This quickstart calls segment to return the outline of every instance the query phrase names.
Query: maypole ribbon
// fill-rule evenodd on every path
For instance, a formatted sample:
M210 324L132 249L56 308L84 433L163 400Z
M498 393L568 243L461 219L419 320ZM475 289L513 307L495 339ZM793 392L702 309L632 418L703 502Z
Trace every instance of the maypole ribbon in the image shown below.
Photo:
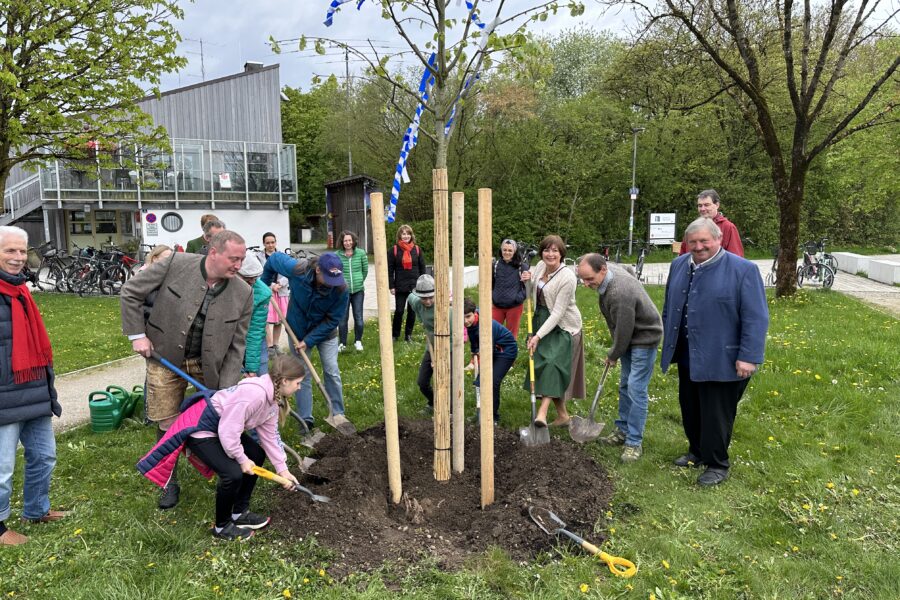
M332 0L326 14L326 18L324 24L329 28L333 23L333 17L336 12L341 5L353 0ZM358 11L365 0L358 0L357 7Z
M427 62L427 66L420 81L419 91L420 101L416 109L415 115L404 136L399 158L395 172L387 214L385 215L387 222L394 222L396 217L396 210L402 184L409 181L406 164L409 153L417 145L419 124L430 95L430 90L435 81L432 71L436 61L436 53L432 53Z

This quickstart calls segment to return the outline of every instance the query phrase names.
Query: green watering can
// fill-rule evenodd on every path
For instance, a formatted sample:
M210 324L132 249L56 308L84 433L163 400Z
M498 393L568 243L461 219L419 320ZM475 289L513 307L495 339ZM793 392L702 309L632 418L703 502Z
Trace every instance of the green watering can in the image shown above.
M109 432L118 428L122 421L123 415L122 397L118 394L114 394L108 391L94 391L89 394L89 403L92 431L96 433Z

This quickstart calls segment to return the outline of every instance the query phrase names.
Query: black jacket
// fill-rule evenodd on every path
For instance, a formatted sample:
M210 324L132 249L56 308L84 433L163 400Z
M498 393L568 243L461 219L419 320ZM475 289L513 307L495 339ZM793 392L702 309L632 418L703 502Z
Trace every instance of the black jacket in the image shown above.
M405 269L402 264L403 252L396 243L388 252L388 262L389 288L402 293L409 293L415 289L416 282L420 275L426 274L426 265L420 249L416 244L410 252L412 261L412 269Z
M57 393L54 387L54 373L52 367L47 367L45 377L16 385L13 380L11 359L12 343L11 301L20 301L0 294L0 426L29 420L44 416L61 415L61 407L57 400ZM24 284L24 277L10 275L0 270L0 278L14 285Z
M510 308L519 306L525 301L526 295L525 285L520 279L520 273L530 270L528 263L522 263L518 268L504 261L498 259L494 261L492 301L493 305L499 308Z

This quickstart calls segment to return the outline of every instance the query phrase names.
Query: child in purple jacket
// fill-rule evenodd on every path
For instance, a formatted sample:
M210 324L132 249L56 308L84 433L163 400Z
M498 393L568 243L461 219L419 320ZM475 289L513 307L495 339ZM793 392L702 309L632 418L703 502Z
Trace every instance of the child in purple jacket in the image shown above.
M216 521L212 533L215 537L230 540L242 540L251 537L255 531L269 524L270 518L249 511L249 502L258 477L251 470L255 466L262 466L267 456L278 474L293 483L298 483L296 478L289 472L278 429L289 413L289 400L297 390L305 374L305 370L300 360L292 355L278 355L272 361L269 373L259 377L250 377L227 389L216 392L209 401L218 416L218 425L215 431L205 430L195 431L187 438L186 445L192 454L218 475L216 498ZM256 443L245 431L255 429L260 443Z

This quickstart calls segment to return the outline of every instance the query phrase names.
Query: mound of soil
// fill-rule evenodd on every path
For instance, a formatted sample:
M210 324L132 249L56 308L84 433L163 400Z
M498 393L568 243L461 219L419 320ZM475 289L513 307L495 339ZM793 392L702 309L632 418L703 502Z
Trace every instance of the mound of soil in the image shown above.
M283 492L272 511L273 526L293 538L314 535L319 543L337 554L330 571L336 576L378 568L385 560L410 564L430 555L443 569L459 568L465 559L492 546L500 546L514 559L525 560L551 548L556 541L542 532L528 517L527 508L533 504L551 509L567 523L570 530L584 534L597 545L604 537L590 532L607 507L613 489L605 471L574 444L557 440L537 449L521 446L516 432L495 428L495 503L484 510L480 508L480 449L477 425L466 428L466 468L462 475L453 474L448 482L436 482L433 476L433 422L403 419L399 423L403 497L396 506L390 500L383 424L347 438L333 433L317 444L318 461L300 481L317 493L331 497L331 503L312 503L306 494Z

